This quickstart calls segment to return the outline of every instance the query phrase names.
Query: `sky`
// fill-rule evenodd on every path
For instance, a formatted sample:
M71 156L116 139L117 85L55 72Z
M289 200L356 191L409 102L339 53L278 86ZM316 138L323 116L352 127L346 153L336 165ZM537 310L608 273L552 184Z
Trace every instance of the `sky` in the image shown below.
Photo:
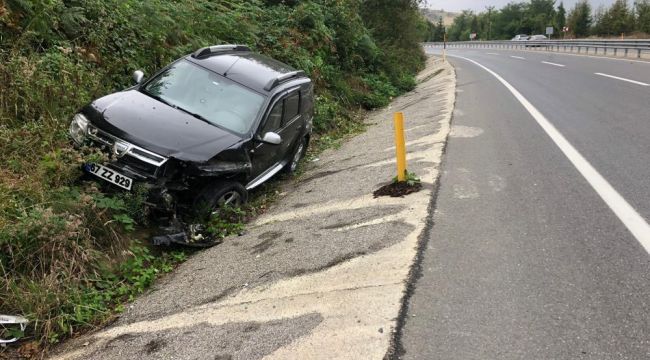
M511 2L520 2L525 0L427 0L429 6L427 7L434 9L442 9L454 12L470 9L476 11L483 11L488 6L495 6L496 8L500 8ZM615 0L589 0L594 9L601 5L609 6ZM575 3L580 0L563 0L564 4L567 11L573 7ZM632 4L634 0L628 0L628 4ZM560 0L556 0L556 4L559 4Z

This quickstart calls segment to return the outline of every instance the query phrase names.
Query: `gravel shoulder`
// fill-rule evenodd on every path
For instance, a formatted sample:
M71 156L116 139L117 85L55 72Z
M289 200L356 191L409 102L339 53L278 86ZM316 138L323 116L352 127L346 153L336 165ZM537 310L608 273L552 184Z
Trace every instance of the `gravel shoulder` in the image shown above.
M418 239L424 230L432 196L437 185L442 154L449 131L455 96L455 74L452 67L438 59L430 58L415 90L398 98L388 108L369 114L367 131L343 144L339 149L326 151L300 178L283 186L280 198L268 212L248 227L246 235L226 239L224 243L194 256L161 282L149 293L133 303L117 322L103 330L71 342L55 355L55 359L104 359L127 358L154 359L227 359L383 358L388 350L401 306L408 276L417 252ZM402 110L406 116L408 169L420 176L424 188L403 198L373 198L372 192L392 180L395 171L392 114Z

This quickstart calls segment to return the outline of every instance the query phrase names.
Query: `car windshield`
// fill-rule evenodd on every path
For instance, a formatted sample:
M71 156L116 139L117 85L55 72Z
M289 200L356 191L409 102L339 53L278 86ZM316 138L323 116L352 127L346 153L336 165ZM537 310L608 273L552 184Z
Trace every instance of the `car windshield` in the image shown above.
M264 102L263 96L213 72L191 63L185 59L174 64L147 83L142 92L164 102L173 107L188 113L193 116L216 126L224 128L240 134L246 133L252 126Z

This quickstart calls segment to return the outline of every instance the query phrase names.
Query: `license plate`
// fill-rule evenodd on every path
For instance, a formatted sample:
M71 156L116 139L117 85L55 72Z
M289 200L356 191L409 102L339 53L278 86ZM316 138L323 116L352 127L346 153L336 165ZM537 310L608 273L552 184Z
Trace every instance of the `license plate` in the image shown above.
M96 176L115 185L130 191L133 183L132 179L104 166L96 164L85 164L84 168L87 172Z

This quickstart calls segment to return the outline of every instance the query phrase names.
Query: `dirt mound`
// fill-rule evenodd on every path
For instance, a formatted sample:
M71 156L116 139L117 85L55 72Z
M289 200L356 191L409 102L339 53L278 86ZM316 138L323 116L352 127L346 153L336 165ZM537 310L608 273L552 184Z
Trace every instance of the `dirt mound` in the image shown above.
M418 182L410 186L407 182L396 182L398 183L393 183L383 186L377 190L372 193L375 198L382 196L399 197L403 197L409 194L417 192L422 189L422 184Z

